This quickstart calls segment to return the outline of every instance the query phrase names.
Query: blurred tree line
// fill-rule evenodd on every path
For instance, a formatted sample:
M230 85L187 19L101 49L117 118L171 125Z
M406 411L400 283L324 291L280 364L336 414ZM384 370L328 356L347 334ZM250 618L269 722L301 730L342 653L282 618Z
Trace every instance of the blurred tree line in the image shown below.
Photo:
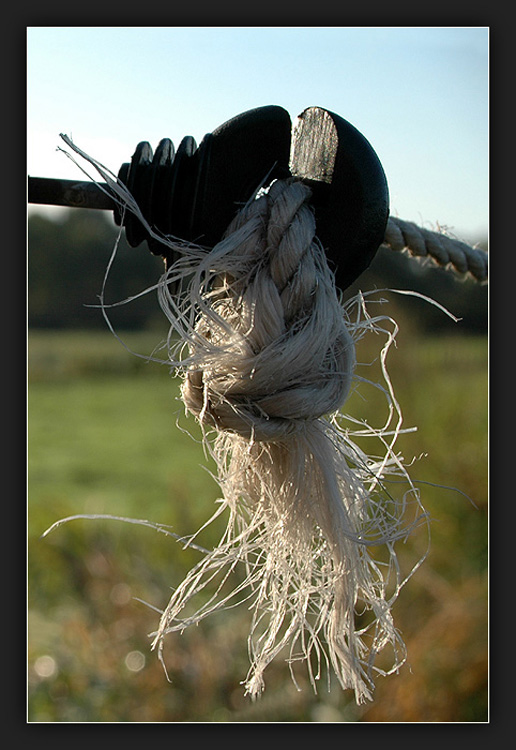
M28 325L35 328L104 328L106 324L101 311L91 305L98 305L104 277L119 230L109 213L84 209L69 209L57 220L38 213L31 214L28 221ZM460 332L487 333L488 288L470 279L462 280L446 270L431 266L425 266L389 249L380 249L370 267L346 293L346 298L351 296L359 289L365 290L389 288L412 290L431 297L462 319ZM123 233L115 260L111 268L106 288L105 303L116 303L153 286L163 271L163 261L149 252L145 243L136 248L130 248ZM109 317L116 329L140 329L153 327L165 321L156 299L156 293L152 291L137 300L109 309ZM436 308L410 297L396 295L395 303L400 311L405 309L413 326L423 330L456 330L452 321ZM479 241L480 247L487 249L486 242Z

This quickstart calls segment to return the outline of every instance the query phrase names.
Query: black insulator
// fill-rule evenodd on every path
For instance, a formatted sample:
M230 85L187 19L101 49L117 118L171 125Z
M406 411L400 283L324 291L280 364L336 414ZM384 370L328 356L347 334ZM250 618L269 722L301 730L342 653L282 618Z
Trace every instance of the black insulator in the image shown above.
M116 224L124 223L128 243L134 247L146 240L153 254L164 256L168 265L175 260L174 250L158 238L163 237L211 248L219 241L238 210L250 200L259 188L269 186L274 179L296 178L312 188L311 204L315 214L317 233L333 269L338 287L344 291L367 268L383 240L389 212L389 198L386 178L378 157L365 137L347 121L334 113L319 107L310 107L300 114L293 128L288 112L279 106L265 106L237 115L203 138L199 148L191 136L184 137L176 152L171 141L165 137L154 152L147 141L139 143L130 162L121 166L118 177L133 196L152 231L153 237L130 210L123 211L107 197L109 186L105 184L93 188L88 184L29 178L30 201L98 208L114 208Z
M289 177L290 130L291 126L289 114L280 107L271 106L259 108L239 115L204 137L198 148L192 136L184 137L175 153L173 143L168 139L162 139L154 155L148 142L139 143L130 162L121 166L118 176L135 199L146 220L156 234L209 247L217 243L235 214L259 187L275 179ZM123 220L120 210L115 208L115 221L119 226L123 221L128 242L133 248L146 239L152 253L165 256L167 263L173 262L173 251L166 245L150 235L142 224L130 211L126 211Z

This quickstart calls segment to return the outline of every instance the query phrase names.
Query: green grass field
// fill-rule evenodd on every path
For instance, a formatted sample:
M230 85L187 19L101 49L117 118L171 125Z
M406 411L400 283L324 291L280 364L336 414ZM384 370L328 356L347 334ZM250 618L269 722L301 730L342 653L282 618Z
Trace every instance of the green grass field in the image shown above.
M194 421L184 416L177 385L164 366L148 363L126 352L109 333L33 331L29 336L28 548L29 562L29 631L28 638L29 720L46 722L317 721L406 722L487 721L487 339L452 335L421 338L402 323L398 346L389 356L390 372L407 426L418 426L418 431L401 437L398 445L406 460L426 454L412 467L412 476L421 483L423 503L433 518L430 556L402 591L393 613L408 646L408 662L397 675L378 679L374 702L358 709L351 695L334 686L329 694L324 680L316 696L300 672L301 693L291 683L287 665L279 659L266 673L267 688L262 699L254 704L244 698L241 682L248 669L246 642L249 614L244 606L213 617L194 629L169 637L165 653L170 682L148 644L159 615L137 599L163 608L171 591L197 559L197 553L150 529L118 522L82 520L67 523L42 540L41 533L58 519L78 513L101 513L143 518L169 525L179 534L191 534L211 515L219 488L203 466L207 465ZM385 406L370 393L352 395L344 411L380 424ZM150 355L161 335L136 332L125 337L133 350ZM414 561L427 545L424 532L404 544L401 561ZM379 343L374 336L361 344L359 359L370 362L377 355ZM206 547L216 542L222 525L204 531L201 541ZM431 485L453 486L473 499L474 505L461 493ZM377 370L366 368L372 378Z

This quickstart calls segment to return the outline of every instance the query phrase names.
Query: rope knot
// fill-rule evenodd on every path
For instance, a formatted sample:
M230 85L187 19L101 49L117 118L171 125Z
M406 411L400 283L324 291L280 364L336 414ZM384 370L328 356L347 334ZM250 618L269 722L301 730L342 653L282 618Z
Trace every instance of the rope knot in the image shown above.
M248 205L231 224L222 243L226 249L212 266L209 280L205 283L203 312L197 323L195 341L191 346L192 364L187 370L181 393L186 406L201 422L259 441L282 440L305 428L306 424L340 408L348 396L354 364L354 345L348 332L322 248L315 237L315 219L307 203L311 190L298 181L274 182L269 191ZM243 260L238 271L238 258Z

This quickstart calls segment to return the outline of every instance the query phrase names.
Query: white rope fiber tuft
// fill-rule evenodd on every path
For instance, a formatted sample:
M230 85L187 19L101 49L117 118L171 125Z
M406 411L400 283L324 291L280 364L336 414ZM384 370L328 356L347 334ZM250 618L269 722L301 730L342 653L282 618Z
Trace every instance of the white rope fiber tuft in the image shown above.
M340 302L324 252L315 236L315 219L308 205L311 190L297 180L280 181L238 213L221 243L188 269L192 275L182 306L169 292L169 282L185 275L187 251L178 265L172 266L159 290L161 305L180 334L182 357L175 349L170 351L170 361L184 373L182 394L186 409L193 413L206 431L206 442L217 465L219 481L230 517L227 530L218 547L193 568L171 597L154 636L153 646L161 649L165 635L199 621L243 592L253 613L249 641L251 667L244 685L253 698L263 690L265 668L282 651L290 663L304 659L314 688L323 660L332 667L342 687L354 689L357 701L372 698L374 656L388 644L394 649L396 669L404 659L404 646L389 613L400 587L393 544L410 532L402 517L404 504L392 501L381 488L384 475L401 468L390 447L387 458L377 467L356 448L339 422L339 413L351 389L355 363L355 348L348 319ZM224 583L230 570L242 562L248 572L243 584L221 598L213 597L187 618L182 615L187 603L219 575ZM382 568L368 553L371 546L386 545L390 562L385 564L391 591ZM357 610L370 613L370 623L359 627L354 620Z

